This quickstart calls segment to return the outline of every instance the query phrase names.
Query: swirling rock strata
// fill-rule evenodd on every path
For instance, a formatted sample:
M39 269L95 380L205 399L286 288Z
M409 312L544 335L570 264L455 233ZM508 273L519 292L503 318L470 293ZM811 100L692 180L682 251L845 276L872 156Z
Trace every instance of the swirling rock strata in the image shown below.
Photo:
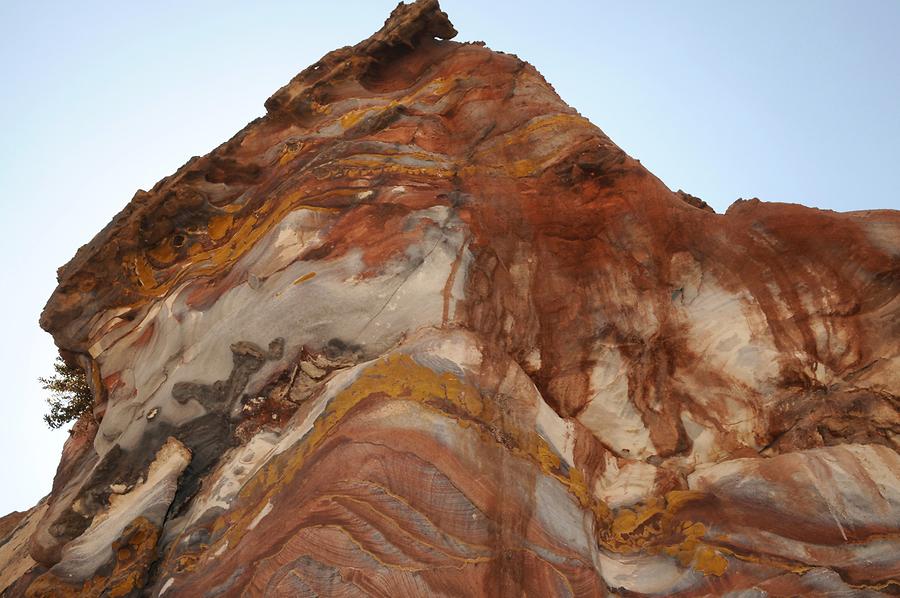
M654 596L846 594L873 595L900 592L900 415L900 214L892 211L826 212L789 204L738 200L723 216L689 193L673 192L562 100L531 65L478 43L453 43L456 32L435 0L421 0L396 8L381 30L360 44L331 52L267 100L267 113L219 147L142 192L64 267L41 319L65 357L88 371L96 404L68 441L49 497L26 515L3 522L4 591L10 595Z

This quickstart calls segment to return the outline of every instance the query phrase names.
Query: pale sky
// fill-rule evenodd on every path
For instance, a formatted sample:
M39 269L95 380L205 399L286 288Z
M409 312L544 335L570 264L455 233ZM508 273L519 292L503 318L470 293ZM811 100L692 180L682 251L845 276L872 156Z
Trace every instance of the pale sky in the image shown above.
M66 431L49 432L42 420L46 403L36 377L51 374L55 351L50 337L37 327L39 313L55 285L55 272L126 204L138 188L147 189L195 155L205 154L263 112L265 98L329 50L359 41L378 29L396 3L392 0L274 1L155 0L151 2L6 0L0 4L0 202L0 258L5 276L2 297L2 392L0 407L0 513L27 509L49 491ZM537 67L560 95L675 190L681 188L708 201L719 213L738 197L794 202L841 211L870 208L900 208L900 3L896 0L842 1L814 0L726 2L719 0L602 1L442 0L463 41L484 40L491 48L517 54Z

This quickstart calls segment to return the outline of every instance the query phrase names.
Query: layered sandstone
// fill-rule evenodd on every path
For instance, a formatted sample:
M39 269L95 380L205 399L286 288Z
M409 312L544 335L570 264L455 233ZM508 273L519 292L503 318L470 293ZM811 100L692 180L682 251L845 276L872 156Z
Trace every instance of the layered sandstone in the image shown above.
M514 56L450 40L457 33L433 0L398 6L380 31L355 46L336 50L305 70L266 102L267 113L209 154L192 160L133 201L64 267L41 320L67 358L89 371L95 395L94 417L82 420L64 450L51 495L31 511L0 522L5 595L529 596L771 595L900 593L900 342L900 212L831 212L748 199L717 215L701 199L669 189L561 99L533 67Z

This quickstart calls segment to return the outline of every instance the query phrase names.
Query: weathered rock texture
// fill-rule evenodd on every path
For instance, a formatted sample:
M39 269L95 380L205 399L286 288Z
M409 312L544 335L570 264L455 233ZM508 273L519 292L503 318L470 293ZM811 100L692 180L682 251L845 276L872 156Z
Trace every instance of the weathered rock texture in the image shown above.
M195 158L132 202L64 267L41 320L67 358L87 368L95 394L94 417L82 421L66 446L50 497L26 515L2 522L3 585L8 595L529 596L877 595L900 592L900 342L900 212L832 213L789 204L739 201L720 216L698 198L668 188L562 100L535 69L515 56L449 40L456 32L434 0L399 6L379 32L360 44L329 53L266 101L267 113L206 156Z

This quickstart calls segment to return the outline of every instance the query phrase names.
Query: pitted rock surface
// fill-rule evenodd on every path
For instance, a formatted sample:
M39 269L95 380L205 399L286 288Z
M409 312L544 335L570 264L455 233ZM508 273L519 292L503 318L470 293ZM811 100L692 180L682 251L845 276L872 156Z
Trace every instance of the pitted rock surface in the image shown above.
M531 64L483 45L450 41L457 33L435 0L398 6L380 31L355 46L333 51L295 77L265 103L267 113L205 156L194 158L133 201L65 266L40 320L67 359L87 369L95 396L95 411L79 423L64 450L51 494L32 510L0 521L0 590L6 595L206 596L539 596L890 595L900 592L900 212L886 210L837 213L788 204L742 199L718 215L700 198L670 189L562 100Z

